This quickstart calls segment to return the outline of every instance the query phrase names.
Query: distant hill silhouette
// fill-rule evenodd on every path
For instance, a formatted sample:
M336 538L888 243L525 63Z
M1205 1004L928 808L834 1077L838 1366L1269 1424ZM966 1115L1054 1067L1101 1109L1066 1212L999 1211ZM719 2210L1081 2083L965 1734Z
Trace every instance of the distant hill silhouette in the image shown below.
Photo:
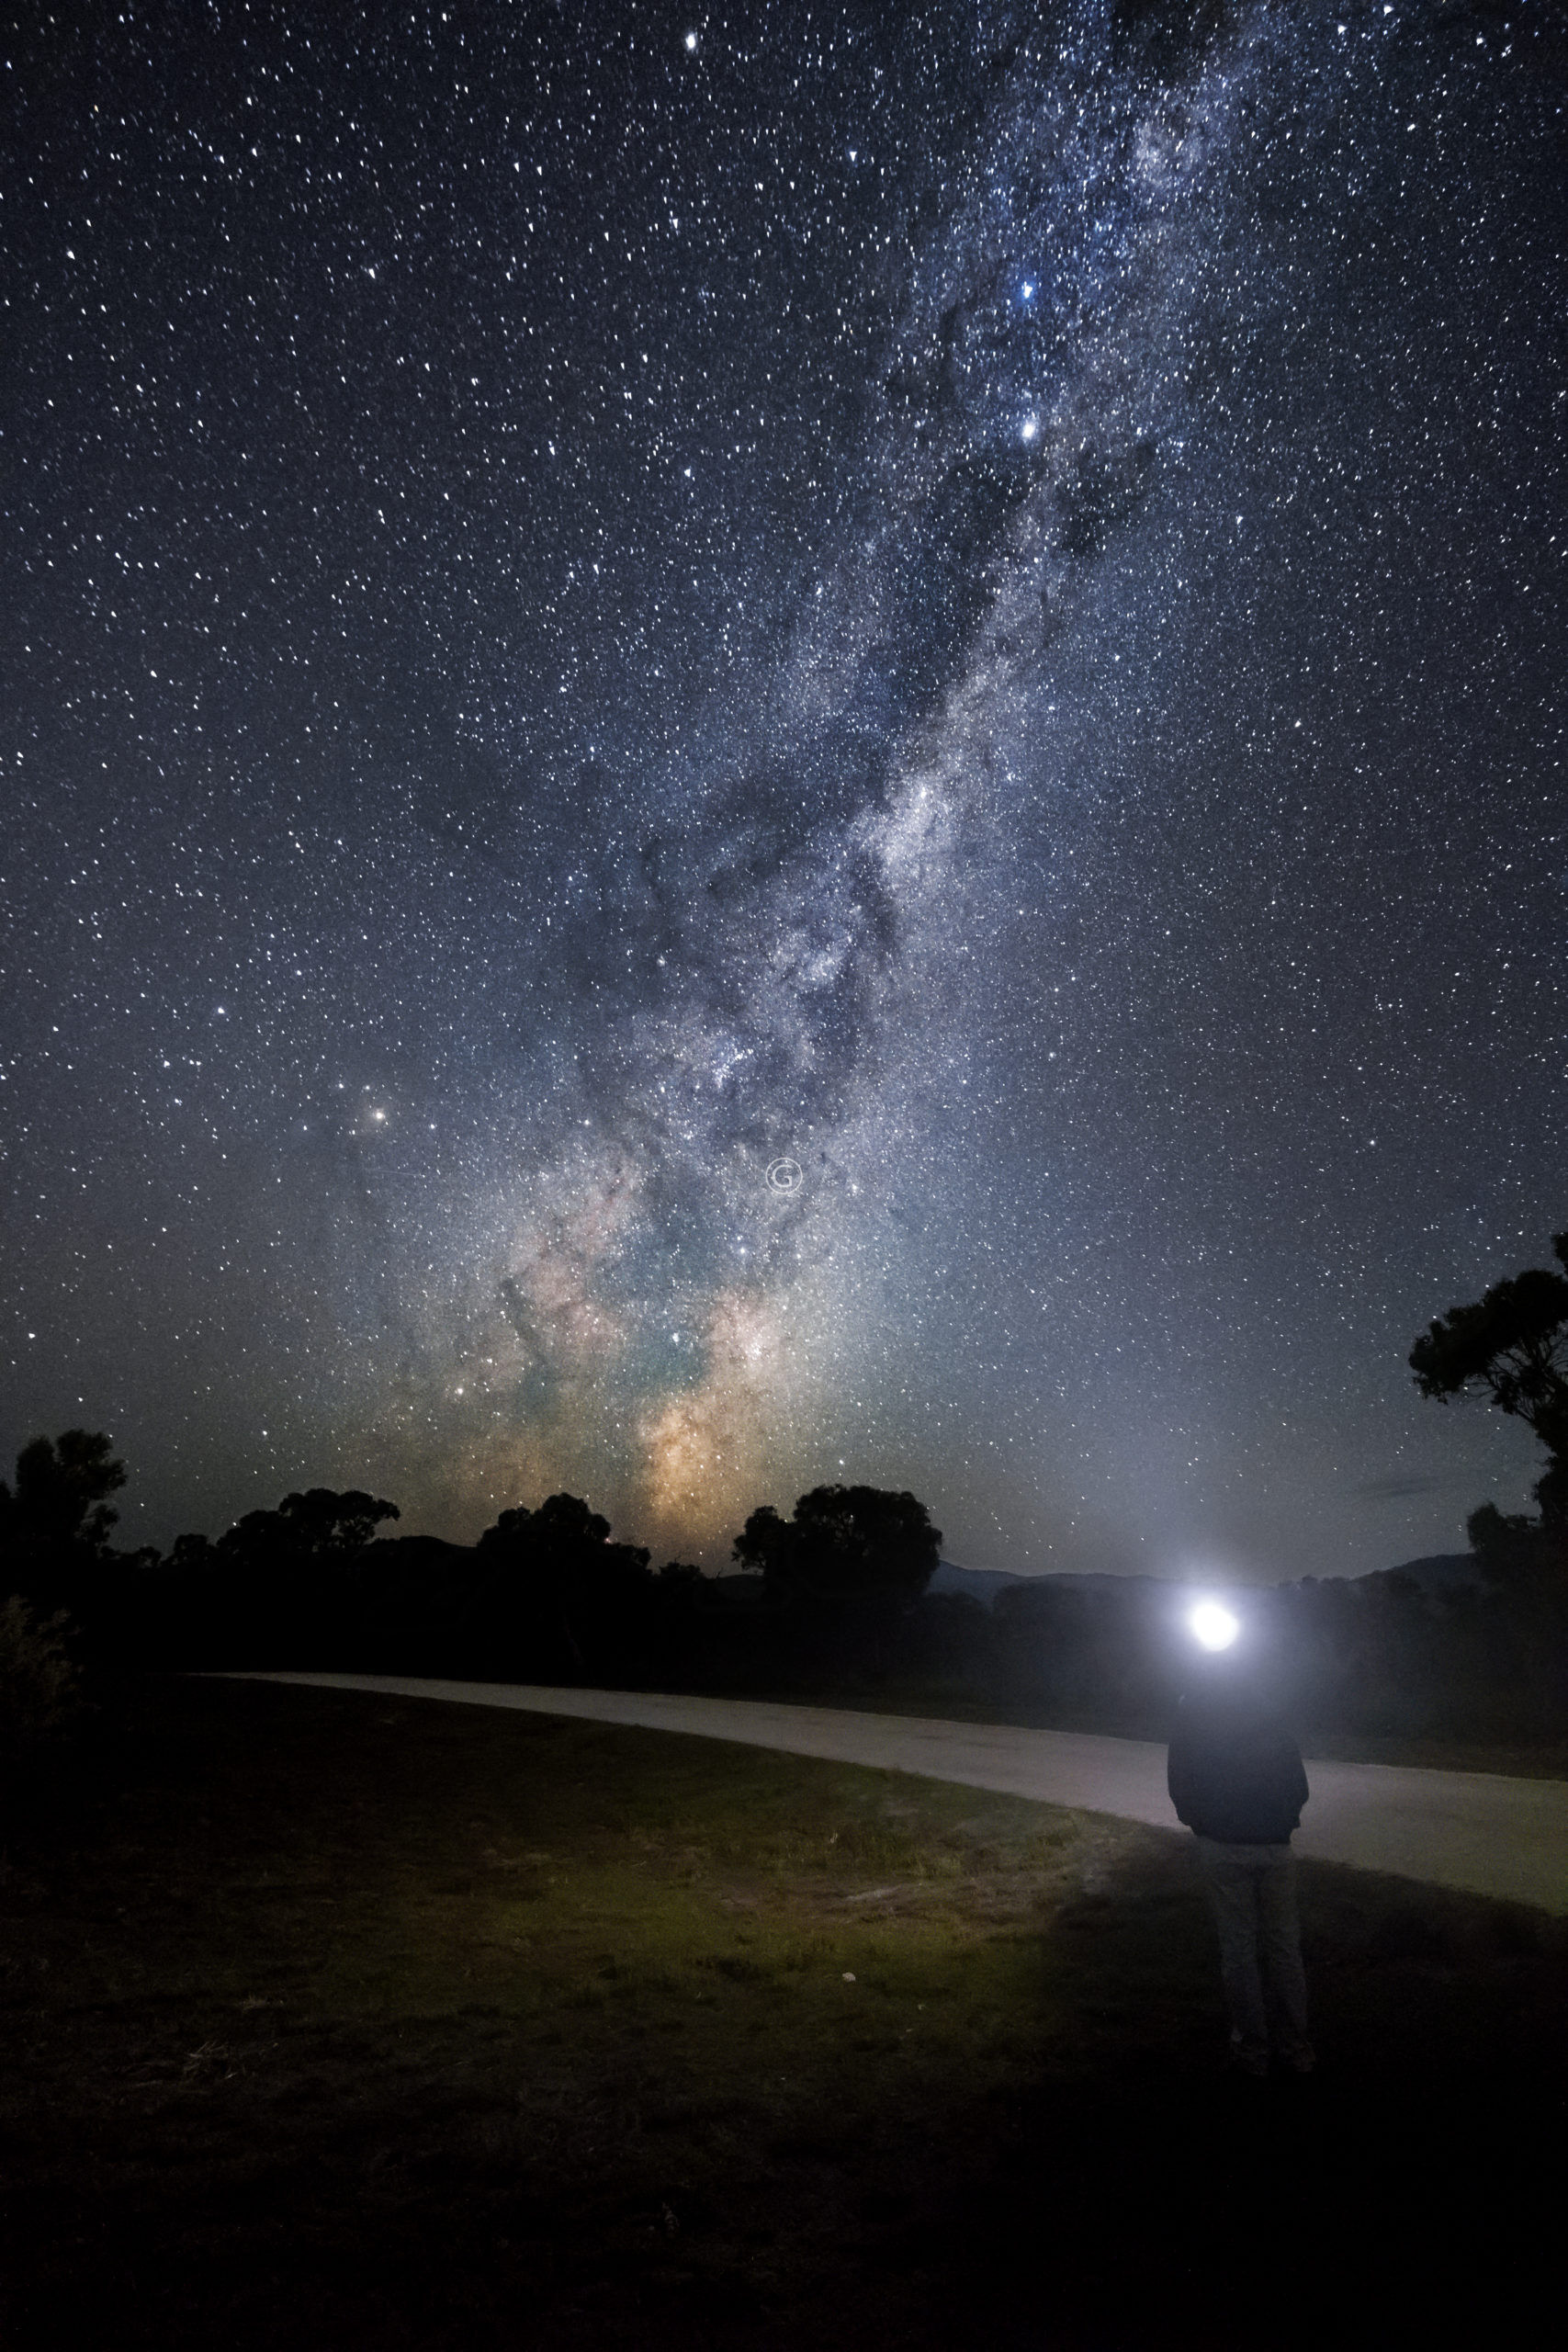
M1461 1554L1429 1555L1398 1564L1397 1572L1413 1578L1428 1590L1479 1585L1483 1580L1474 1554Z
M989 1608L1000 1590L1023 1584L1064 1590L1125 1589L1131 1586L1154 1587L1184 1580L1162 1578L1145 1574L1118 1575L1100 1572L1048 1572L1033 1577L996 1569L970 1569L944 1560L940 1563L928 1589L931 1594L966 1594ZM1398 1565L1395 1572L1410 1577L1428 1592L1479 1585L1483 1578L1473 1554L1425 1555ZM1391 1573L1386 1571L1368 1571L1344 1581L1359 1582L1368 1575Z
M974 1569L942 1559L926 1588L931 1594L968 1596L988 1610L1000 1591L1021 1586L1077 1591L1126 1590L1131 1587L1156 1589L1180 1580L1134 1573L1120 1575L1100 1572L1045 1572L1036 1577L1000 1569ZM457 1545L426 1535L379 1538L364 1557L395 1588L403 1584L457 1595L473 1577L479 1558L473 1547ZM1473 1554L1426 1555L1397 1564L1397 1573L1413 1578L1427 1594L1479 1585L1483 1579ZM1366 1575L1392 1572L1371 1571L1346 1581L1361 1582Z
M968 1569L942 1560L934 1573L927 1589L930 1594L961 1594L973 1598L988 1606L998 1591L1009 1586L1033 1580L1014 1572L991 1569Z

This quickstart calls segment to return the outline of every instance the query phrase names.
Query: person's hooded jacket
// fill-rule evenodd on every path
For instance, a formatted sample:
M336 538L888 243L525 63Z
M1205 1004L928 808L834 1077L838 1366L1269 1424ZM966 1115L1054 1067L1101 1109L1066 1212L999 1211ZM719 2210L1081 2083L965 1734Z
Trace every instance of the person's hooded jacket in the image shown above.
M1264 1703L1243 1691L1217 1689L1188 1692L1179 1702L1168 1755L1168 1786L1178 1817L1199 1836L1225 1844L1288 1844L1310 1793L1299 1747L1280 1722Z

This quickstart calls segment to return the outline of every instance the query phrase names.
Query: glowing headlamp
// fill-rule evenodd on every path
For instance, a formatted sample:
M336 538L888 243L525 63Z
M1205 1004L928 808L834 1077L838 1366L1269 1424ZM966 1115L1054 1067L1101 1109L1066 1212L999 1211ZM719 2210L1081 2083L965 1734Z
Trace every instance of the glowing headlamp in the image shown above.
M1235 1640L1240 1631L1240 1623L1230 1611L1215 1600L1206 1600L1196 1604L1190 1613L1188 1623L1191 1633L1204 1649L1214 1652L1228 1648Z

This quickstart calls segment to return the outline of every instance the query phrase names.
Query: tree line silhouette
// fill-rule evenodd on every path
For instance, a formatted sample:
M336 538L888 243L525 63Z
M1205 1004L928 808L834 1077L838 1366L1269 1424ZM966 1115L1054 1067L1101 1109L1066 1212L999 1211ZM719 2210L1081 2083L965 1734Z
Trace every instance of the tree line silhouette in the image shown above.
M812 1657L885 1659L892 1625L923 1590L939 1560L942 1534L915 1497L863 1486L822 1486L801 1497L787 1521L770 1505L754 1511L733 1544L733 1557L753 1576L721 1580L677 1559L652 1570L648 1548L611 1540L609 1521L569 1492L504 1510L470 1547L427 1536L376 1537L400 1511L389 1499L320 1487L286 1495L276 1510L250 1511L218 1538L182 1534L169 1550L115 1551L110 1540L118 1515L108 1501L127 1475L107 1435L76 1430L31 1441L17 1457L15 1487L0 1483L0 1589L19 1595L40 1620L62 1614L88 1655L173 1668L310 1667L574 1681L682 1662L704 1647L699 1625L747 1616L767 1626L769 1657L785 1670Z
M1043 1577L1008 1587L988 1610L967 1594L929 1591L943 1538L915 1495L863 1486L822 1485L799 1497L787 1521L770 1504L754 1509L731 1544L739 1576L715 1577L674 1558L654 1570L647 1548L612 1540L609 1521L570 1493L503 1510L472 1546L386 1532L399 1508L365 1491L310 1487L244 1516L216 1539L182 1534L168 1552L114 1549L115 1496L127 1476L107 1433L73 1430L27 1443L0 1495L0 1707L25 1650L36 1690L71 1651L90 1664L157 1669L310 1668L809 1695L877 1687L1041 1711L1055 1721L1157 1735L1188 1656L1167 1585L1155 1578ZM1533 1268L1432 1323L1408 1359L1421 1394L1443 1401L1475 1393L1529 1425L1548 1454L1531 1517L1484 1504L1469 1518L1472 1574L1427 1581L1400 1572L1249 1589L1243 1608L1260 1666L1305 1724L1384 1732L1562 1736L1568 1715L1568 1231L1551 1243L1563 1273Z

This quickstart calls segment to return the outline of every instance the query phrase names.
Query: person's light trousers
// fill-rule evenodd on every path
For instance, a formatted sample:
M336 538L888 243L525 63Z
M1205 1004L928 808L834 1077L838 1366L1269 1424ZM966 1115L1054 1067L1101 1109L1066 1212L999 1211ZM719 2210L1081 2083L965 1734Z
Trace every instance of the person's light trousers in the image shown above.
M1218 1926L1222 1977L1230 2018L1232 2049L1240 2063L1257 2068L1266 2066L1271 2052L1289 2062L1309 2052L1306 1992L1297 1917L1294 1857L1289 1844L1230 1844L1198 1836L1196 1842Z

